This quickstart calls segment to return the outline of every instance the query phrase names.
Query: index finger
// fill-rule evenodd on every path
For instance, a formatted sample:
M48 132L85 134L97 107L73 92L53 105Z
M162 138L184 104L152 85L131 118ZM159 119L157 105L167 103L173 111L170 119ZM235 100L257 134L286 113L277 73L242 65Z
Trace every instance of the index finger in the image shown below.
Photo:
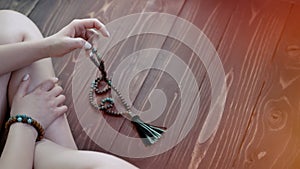
M90 18L88 19L74 20L75 27L82 27L82 26L86 29L90 29L94 28L100 31L103 36L108 37L110 36L110 34L104 24L97 19L93 18Z

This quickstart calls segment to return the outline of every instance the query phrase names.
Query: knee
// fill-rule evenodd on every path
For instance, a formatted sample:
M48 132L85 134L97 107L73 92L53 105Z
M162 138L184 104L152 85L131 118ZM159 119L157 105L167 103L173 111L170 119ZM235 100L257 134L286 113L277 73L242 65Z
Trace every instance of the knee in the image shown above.
M26 16L19 12L12 10L0 10L0 16L4 15L3 16L6 15L4 16L11 17L18 17L16 18L22 17L26 17Z
M8 10L0 10L0 19L5 21L8 20L23 19L27 17L21 13L17 12L18 11Z
M39 30L35 24L26 16L18 12L10 10L0 10L0 21L1 25L0 30L0 44L4 44L8 43L19 42L34 39L41 38L42 36Z

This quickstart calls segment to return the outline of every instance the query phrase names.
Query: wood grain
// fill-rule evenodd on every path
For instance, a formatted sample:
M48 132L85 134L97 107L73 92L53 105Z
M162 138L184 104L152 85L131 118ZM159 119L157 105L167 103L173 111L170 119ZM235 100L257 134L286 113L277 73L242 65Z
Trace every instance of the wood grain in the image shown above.
M138 3L134 1L131 3L127 2L122 3L114 1L106 2L103 4L91 2L91 5L85 4L85 7L90 10L83 9L80 14L77 10L75 15L64 8L63 1L58 1L53 7L48 3L44 2L39 4L38 8L44 9L47 5L48 10L53 12L53 20L42 19L44 18L39 16L39 10L34 10L30 17L41 27L43 33L46 35L52 34L55 29L59 29L60 24L58 26L55 22L61 23L62 22L66 23L66 20L70 20L74 18L81 18L88 16L101 18L105 22L131 13L146 11L156 11L172 13L178 12L181 9L182 3L173 4L162 1L139 1ZM148 38L144 36L134 37L123 42L116 47L106 60L109 70L113 70L115 65L124 57L131 52L150 47L160 48L165 39L165 38L156 39L156 41L152 41ZM68 98L67 104L71 105L68 116L71 123L71 127L79 147L83 149L88 149L102 151L104 151L90 139L78 124L79 123L72 104L72 98ZM62 85L64 83L66 95L70 96L72 93L71 89L72 71L76 60L63 58L61 59L54 60L54 65L57 73L62 80ZM105 118L118 131L123 120L110 117ZM131 97L134 98L140 87L138 86L143 83L134 83L131 92ZM101 134L101 125L93 130L96 137L106 137L106 135ZM81 4L75 3L68 4L68 8L78 9ZM140 75L136 81L143 81L143 75ZM59 16L65 16L61 21ZM88 83L93 79L87 79ZM129 7L128 4L135 4ZM103 10L108 10L104 14ZM118 147L120 145L114 145L114 147ZM79 54L77 53L72 55L75 56ZM83 114L87 112L79 112ZM47 24L47 27L42 26ZM87 117L86 115L81 117ZM129 129L132 130L131 126Z
M295 169L300 167L298 158L299 156L299 126L298 122L299 118L299 63L300 25L298 21L300 18L299 5L293 5L276 51L271 61L271 67L269 72L267 73L265 86L256 109L256 114L249 129L250 132L246 135L245 142L241 150L241 154L238 160L240 166L250 166L254 168L281 168L290 168ZM242 157L246 155L246 159Z
M152 67L155 67L159 65L164 65L165 68L174 64L174 57L180 57L191 70L196 78L199 85L199 92L197 97L200 97L201 102L197 119L192 129L184 140L178 144L173 149L158 157L148 158L149 162L152 159L162 165L158 168L188 168L190 164L194 146L195 145L209 109L211 88L210 84L205 68L197 56L187 47L178 41L168 37L162 48L175 54L175 56L169 57L162 55L156 59ZM235 3L232 2L228 5L221 1L188 1L180 13L179 16L195 24L198 28L202 28L213 43L217 46L226 28L228 22L235 7ZM184 105L184 102L194 101L192 100L180 100L169 93L176 93L177 86L176 82L168 80L164 72L164 68L161 71L151 70L148 75L143 87L139 94L139 96L135 101L135 106L141 109L147 109L147 105L150 89L157 88L163 89L167 96L171 104L166 107L165 112L168 114L167 119L174 119L178 114L178 110L180 109L180 105ZM188 85L191 77L185 77L185 73L181 72L175 72L178 74L182 74L181 89L183 89L183 86ZM178 140L179 135L186 133L184 130L178 133L174 133L174 140ZM184 120L195 117L191 114L187 114ZM183 126L180 126L179 130L189 125L188 123ZM178 31L177 28L170 30L174 32ZM200 103L194 102L193 107ZM164 166L162 161L167 161ZM217 10L225 8L226 6L226 10ZM201 41L201 37L199 37L199 41ZM184 31L181 30L183 35Z
M0 10L3 9L9 9L17 11L24 14L24 15L28 16L30 13L35 7L39 1L40 0L21 0L23 1L15 0L0 0Z
M256 131L250 129L253 124L253 120L257 117L259 113L257 109L261 102L262 92L267 89L266 84L266 78L271 70L271 61L285 24L288 15L291 8L290 4L281 2L261 1L240 1L233 15L218 49L220 55L226 70L227 76L232 81L229 86L229 91L222 121L214 139L204 157L200 156L198 159L202 161L197 168L204 166L208 168L258 168L251 166L258 163L252 159L254 152L246 153L243 150L251 140L246 139L246 135ZM265 161L264 166L259 168L267 168L272 165ZM264 156L264 152L259 151L254 157L259 154L260 158ZM203 147L200 144L198 148Z
M118 66L126 57L134 52L150 48L156 48L171 52L175 56L168 56L163 52L157 52L154 59L144 60L144 63L150 64L154 67L162 66L161 70L151 69L140 72L130 83L128 96L135 109L141 111L146 111L151 108L149 100L154 94L155 88L163 91L167 99L166 108L157 119L150 123L170 127L176 119L181 104L189 101L193 103L191 110L198 104L200 105L194 126L185 138L173 148L162 154L146 158L131 158L121 157L144 169L153 169L186 168L190 169L203 168L244 168L279 168L300 168L300 163L299 110L299 86L300 26L299 0L230 0L226 1L218 0L181 0L175 3L171 0L129 0L125 1L109 0L100 1L96 0L83 1L79 0L64 1L60 0L30 0L22 1L12 0L6 1L0 0L0 9L14 9L27 15L38 25L44 36L48 36L56 32L75 18L97 17L106 24L120 17L141 12L163 12L176 15L187 20L195 25L204 32L216 48L225 69L228 91L227 99L222 119L217 131L204 143L199 143L199 135L208 113L211 102L211 85L203 63L188 46L175 39L156 35L143 35L133 36L120 42L107 52L104 57L109 73L115 73ZM128 121L117 117L105 116L99 121L94 122L89 110L78 112L78 106L89 106L85 99L84 92L96 73L85 64L78 68L82 74L78 74L74 70L83 54L78 50L62 58L53 59L54 69L58 76L68 98L66 102L69 106L68 117L72 131L79 148L110 153L94 141L98 139L108 140L111 150L120 148L129 151L139 146L123 140L121 136L137 137L136 131ZM183 76L179 85L171 75L165 72L173 63L171 59L177 55L193 72L199 86L198 93L201 103L195 102L193 98L182 100L181 86L188 86L192 77L188 76L178 70L177 74ZM121 84L125 82L131 73L137 68L138 60L132 59L133 66L129 65L124 70L124 76L120 77L116 83ZM108 136L104 129L109 125L120 133ZM174 143L184 132L186 124L177 129L182 132L174 133ZM83 128L80 124L80 120L92 121L90 125ZM147 24L147 20L135 22L136 28ZM166 27L170 34L180 31L174 27ZM187 114L185 121L195 117L191 114ZM74 91L74 81L79 83Z

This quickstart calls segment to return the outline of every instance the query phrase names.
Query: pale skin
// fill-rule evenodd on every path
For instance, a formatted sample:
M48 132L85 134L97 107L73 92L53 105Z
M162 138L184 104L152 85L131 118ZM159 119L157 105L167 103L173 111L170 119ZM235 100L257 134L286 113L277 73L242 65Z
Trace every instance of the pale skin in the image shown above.
M65 114L68 106L64 105L65 98L62 87L56 84L58 80L55 76L51 62L50 57L62 57L76 49L82 48L87 44L87 40L92 34L91 28L97 30L108 38L109 34L104 25L96 19L88 19L76 20L72 22L57 33L44 39L37 27L25 16L16 12L4 10L0 12L0 63L2 63L0 67L0 126L3 126L5 113L10 113L11 116L24 112L39 122L46 130L46 138L39 142L34 142L38 134L33 127L27 124L17 123L11 125L4 149L1 155L0 162L0 168L11 169L47 169L120 169L135 169L136 167L125 161L116 157L102 153L87 151L78 151L70 130Z

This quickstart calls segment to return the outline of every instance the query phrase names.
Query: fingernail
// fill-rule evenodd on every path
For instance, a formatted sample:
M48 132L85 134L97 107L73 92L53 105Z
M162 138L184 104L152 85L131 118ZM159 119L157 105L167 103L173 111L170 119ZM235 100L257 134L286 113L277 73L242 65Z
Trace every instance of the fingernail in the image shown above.
M106 27L102 27L103 30L105 35L108 37L110 37L110 33L108 31Z
M108 30L105 31L107 35L107 37L110 37L110 32L109 34Z
M23 81L27 81L29 78L30 76L31 75L27 74L23 77Z
M85 42L84 47L84 49L88 50L92 48L92 46L89 42Z
M54 82L54 83L58 82L59 79L56 77L53 78Z

